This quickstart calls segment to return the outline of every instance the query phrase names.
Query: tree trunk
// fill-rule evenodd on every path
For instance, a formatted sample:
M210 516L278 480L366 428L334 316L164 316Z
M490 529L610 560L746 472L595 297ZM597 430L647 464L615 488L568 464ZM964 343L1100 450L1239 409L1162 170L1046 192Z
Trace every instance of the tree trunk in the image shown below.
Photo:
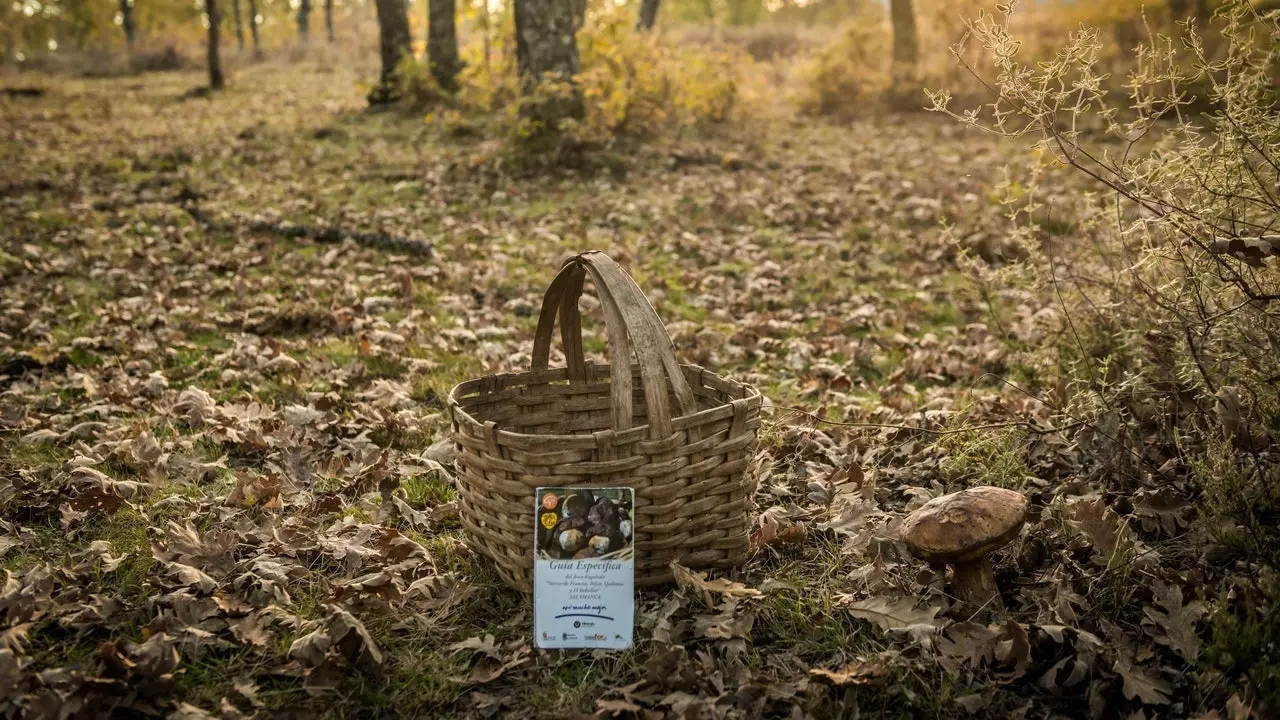
M243 53L245 46L242 15L241 11L240 0L232 0L233 14L238 51Z
M891 0L891 16L893 32L893 59L895 64L899 64L913 70L918 61L918 38L915 18L911 0Z
M256 57L261 55L259 39L257 0L248 0L248 5L249 23L254 55Z
M309 16L311 8L310 0L300 0L300 4L297 16L298 29L301 42L305 44L309 42Z
M461 68L459 60L457 38L455 23L455 0L428 0L428 35L427 52L430 69L433 76L442 89L452 94L457 88L457 76Z
M380 32L380 44L382 67L379 85L370 93L369 102L374 105L383 104L393 101L398 97L397 76L397 67L404 55L411 51L411 37L405 0L375 0L378 21Z
M486 72L489 70L491 61L491 41L490 30L491 26L490 17L490 12L486 3L482 3L480 11L480 22L483 39L483 65Z
M326 30L327 34L327 39L330 44L335 42L334 24L333 11L333 0L325 0L324 6Z
M128 50L131 52L133 48L135 39L135 27L132 14L132 0L119 0L119 4L122 21L122 27L125 37Z
M581 92L573 80L581 68L575 37L576 14L573 0L514 0L517 62L525 101L521 105L521 115L536 122L534 133L555 132L561 119L582 117L584 110ZM538 92L545 80L568 83L568 87Z
M210 85L210 90L218 90L223 88L225 83L222 69L220 64L219 47L219 28L221 17L217 4L217 0L205 0L207 17L209 23L207 61Z
M655 24L661 0L642 0L640 10L640 14L637 29L645 31L652 29Z

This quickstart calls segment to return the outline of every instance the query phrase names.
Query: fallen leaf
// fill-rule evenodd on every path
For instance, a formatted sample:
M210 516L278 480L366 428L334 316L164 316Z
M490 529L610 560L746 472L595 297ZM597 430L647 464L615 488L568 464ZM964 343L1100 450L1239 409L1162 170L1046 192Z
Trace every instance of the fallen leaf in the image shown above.
M1200 641L1196 628L1197 623L1208 613L1208 606L1198 599L1183 605L1183 593L1181 587L1156 582L1152 589L1159 609L1148 606L1144 608L1145 619L1142 624L1144 631L1157 642L1168 647L1189 663L1194 664L1197 660L1200 648Z
M712 597L713 593L721 594L732 597L753 597L762 595L761 591L724 578L718 578L708 581L706 572L696 572L685 567L678 562L673 560L670 565L677 584L681 589L692 589L708 608L715 606Z
M1157 673L1133 664L1128 658L1120 657L1114 663L1113 670L1122 677L1123 685L1123 692L1126 698L1139 701L1148 705L1170 705L1170 696L1172 692L1172 685L1160 677Z
M869 661L861 658L839 670L833 671L820 668L811 668L808 674L825 679L838 686L849 685L861 685L880 684L888 678L888 671L883 661L878 659Z
M855 617L868 621L885 631L905 629L923 625L932 626L936 624L935 617L941 608L937 606L916 607L916 599L912 597L891 598L883 596L876 596L864 600L848 603L843 607Z

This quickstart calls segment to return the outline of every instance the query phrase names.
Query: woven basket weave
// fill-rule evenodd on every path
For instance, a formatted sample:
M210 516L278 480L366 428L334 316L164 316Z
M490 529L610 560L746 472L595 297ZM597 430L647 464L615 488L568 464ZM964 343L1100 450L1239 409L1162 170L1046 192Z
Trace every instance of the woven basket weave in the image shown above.
M738 566L745 560L754 484L746 471L754 450L762 398L756 390L692 365L679 365L664 326L633 280L612 259L597 251L570 258L547 290L537 326L531 372L492 375L458 384L448 396L457 452L461 520L474 546L494 561L504 582L526 593L533 592L534 489L580 485L634 487L635 584L648 587L671 581L670 561L697 568ZM585 363L578 305L587 274L593 279L605 318L611 368ZM549 368L550 344L557 315L568 368Z

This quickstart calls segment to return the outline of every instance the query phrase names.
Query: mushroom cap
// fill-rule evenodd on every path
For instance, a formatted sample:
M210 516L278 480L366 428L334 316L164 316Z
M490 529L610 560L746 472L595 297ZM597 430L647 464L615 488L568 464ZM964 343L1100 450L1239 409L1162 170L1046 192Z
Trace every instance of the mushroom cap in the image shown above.
M574 529L569 529L560 533L559 538L559 542L562 548L567 552L573 553L583 548L586 543L586 537L580 530Z
M901 536L913 554L924 560L949 563L973 562L1002 547L1017 535L1025 521L1029 505L1027 498L1019 492L984 485L932 499L906 517L901 528Z

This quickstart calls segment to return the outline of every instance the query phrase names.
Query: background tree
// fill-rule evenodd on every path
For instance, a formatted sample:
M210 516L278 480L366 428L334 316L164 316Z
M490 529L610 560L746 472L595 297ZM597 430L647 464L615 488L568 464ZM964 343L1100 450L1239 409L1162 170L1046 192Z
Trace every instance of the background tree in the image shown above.
M896 66L904 70L913 70L918 63L919 45L915 15L911 0L891 0L890 6L891 20L893 32L893 60Z
M327 40L330 44L335 42L333 7L333 0L325 0L324 5L325 20Z
M240 0L231 0L232 4L234 25L236 34L237 45L238 51L242 53L244 51L245 45L242 16L240 2Z
M300 0L299 9L297 15L297 19L299 35L301 42L305 44L309 42L309 18L311 7L310 0Z
M453 93L457 88L457 76L461 69L459 58L455 18L455 0L428 0L428 34L427 53L431 73L442 89Z
M641 30L647 30L652 29L655 23L660 4L660 0L642 0L640 10L640 14L637 28Z
M248 0L248 5L249 23L254 55L256 58L261 56L258 22L258 15L257 0Z
M131 52L134 46L135 34L135 28L132 11L132 0L119 0L122 27L125 37L128 50Z
M207 40L207 60L210 86L211 90L223 89L225 82L220 62L219 49L219 26L221 17L217 4L217 0L205 0L206 11L209 26Z
M521 115L536 122L540 132L554 131L560 119L582 117L584 110L581 92L572 79L581 70L575 35L577 19L573 0L514 0L517 64L525 98L521 106Z
M405 0L375 0L380 36L381 61L382 65L379 85L370 93L369 102L374 105L384 104L395 100L399 96L398 87L397 67L404 56L411 52L411 37Z

